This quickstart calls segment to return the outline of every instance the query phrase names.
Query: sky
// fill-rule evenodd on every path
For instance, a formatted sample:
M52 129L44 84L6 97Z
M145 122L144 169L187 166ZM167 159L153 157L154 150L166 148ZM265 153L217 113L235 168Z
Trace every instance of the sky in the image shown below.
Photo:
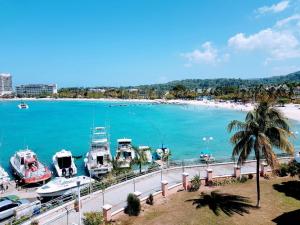
M285 74L300 70L300 0L201 0L42 0L0 0L0 73L11 73L14 85L32 83L57 83L60 87L83 86L120 86L161 83L173 80L196 78L200 79L225 77L236 78L254 78Z

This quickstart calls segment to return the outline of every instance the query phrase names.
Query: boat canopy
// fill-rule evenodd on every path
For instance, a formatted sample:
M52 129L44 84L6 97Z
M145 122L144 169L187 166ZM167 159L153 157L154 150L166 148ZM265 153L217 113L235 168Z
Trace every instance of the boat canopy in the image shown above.
M131 143L132 141L132 139L122 138L123 139L118 139L117 142L120 143Z

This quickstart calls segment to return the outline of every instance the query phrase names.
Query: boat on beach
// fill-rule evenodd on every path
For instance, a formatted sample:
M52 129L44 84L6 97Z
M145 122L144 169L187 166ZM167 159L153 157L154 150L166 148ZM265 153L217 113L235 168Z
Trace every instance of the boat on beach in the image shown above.
M24 103L26 102L21 101L21 102L18 106L19 109L28 109L29 108L28 104Z
M131 163L135 157L135 152L132 146L132 140L130 139L124 138L122 139L118 139L117 141L118 145L115 158L118 163L120 168L129 168L131 165Z
M89 152L86 154L86 158L84 159L85 165L85 166L91 177L98 177L111 171L112 169L112 165L111 161L112 159L111 155L109 142L105 127L95 127L93 130L91 143Z
M27 149L25 150L21 150L15 153L10 159L10 164L12 168L14 175L15 175L19 178L21 183L28 184L32 184L37 183L44 182L50 179L52 175L50 170L39 161L38 160L37 155L31 150Z
M148 164L149 163L153 162L152 161L152 157L151 150L149 146L139 146L139 150L144 151Z
M7 184L10 180L10 178L8 174L4 169L4 168L0 166L0 184Z
M62 150L58 152L54 155L52 159L53 163L57 176L62 177L71 177L76 175L77 173L77 168L75 164L74 159L72 156L72 155L71 151L70 151L63 149Z
M80 182L80 190L87 188L91 185L91 183L95 182L95 180L89 177L85 176L79 176L70 178L61 177L57 177L52 180L46 184L40 187L36 190L37 195L40 197L45 198L49 198L62 196L70 194L76 194L78 190L78 182Z

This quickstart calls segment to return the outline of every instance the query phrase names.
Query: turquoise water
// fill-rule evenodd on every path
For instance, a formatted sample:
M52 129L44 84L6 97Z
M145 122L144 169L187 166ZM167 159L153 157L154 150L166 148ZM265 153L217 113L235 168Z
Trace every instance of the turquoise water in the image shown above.
M173 159L198 158L201 150L209 148L216 158L230 158L232 146L229 142L230 134L227 133L226 127L229 122L234 119L242 120L246 113L235 111L195 106L169 105L156 105L129 103L122 103L129 106L117 106L121 103L110 102L98 102L48 101L28 101L30 108L26 110L17 109L18 102L0 102L0 164L7 170L9 166L9 158L14 152L27 146L38 154L39 160L51 166L52 157L56 152L64 148L72 151L73 155L85 155L89 147L90 131L93 126L107 126L109 130L112 154L114 155L116 147L116 140L123 137L132 138L134 145L148 145L155 149L164 144L171 149ZM83 159L76 161L80 174L84 174ZM204 142L201 138L210 136L214 138L210 143ZM300 131L300 124L293 122L293 130ZM300 145L298 138L295 144Z

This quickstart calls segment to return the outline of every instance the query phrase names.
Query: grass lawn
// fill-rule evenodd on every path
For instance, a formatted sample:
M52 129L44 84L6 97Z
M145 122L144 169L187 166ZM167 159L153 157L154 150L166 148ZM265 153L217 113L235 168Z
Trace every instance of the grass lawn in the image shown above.
M165 200L158 204L154 204L154 206L147 206L143 207L141 215L137 217L122 216L115 224L124 225L134 224L137 225L187 225L210 224L226 225L237 224L249 225L258 224L277 224L271 220L273 220L283 214L291 211L295 211L292 222L285 219L283 219L284 223L277 223L286 225L295 224L300 224L300 206L299 189L300 185L297 186L293 184L291 186L293 190L288 194L292 197L288 197L284 192L279 192L273 188L273 184L281 184L282 182L295 181L296 179L287 177L285 178L273 178L269 180L261 179L261 209L251 208L250 206L249 212L242 215L235 213L231 216L228 216L221 211L218 217L208 206L197 208L193 205L193 201L186 201L192 199L198 199L201 191L207 192L208 193L213 190L218 190L222 193L226 193L232 195L237 195L249 198L251 207L256 205L256 184L254 179L242 184L233 184L215 188L201 188L199 192L179 192L176 194L170 196Z

